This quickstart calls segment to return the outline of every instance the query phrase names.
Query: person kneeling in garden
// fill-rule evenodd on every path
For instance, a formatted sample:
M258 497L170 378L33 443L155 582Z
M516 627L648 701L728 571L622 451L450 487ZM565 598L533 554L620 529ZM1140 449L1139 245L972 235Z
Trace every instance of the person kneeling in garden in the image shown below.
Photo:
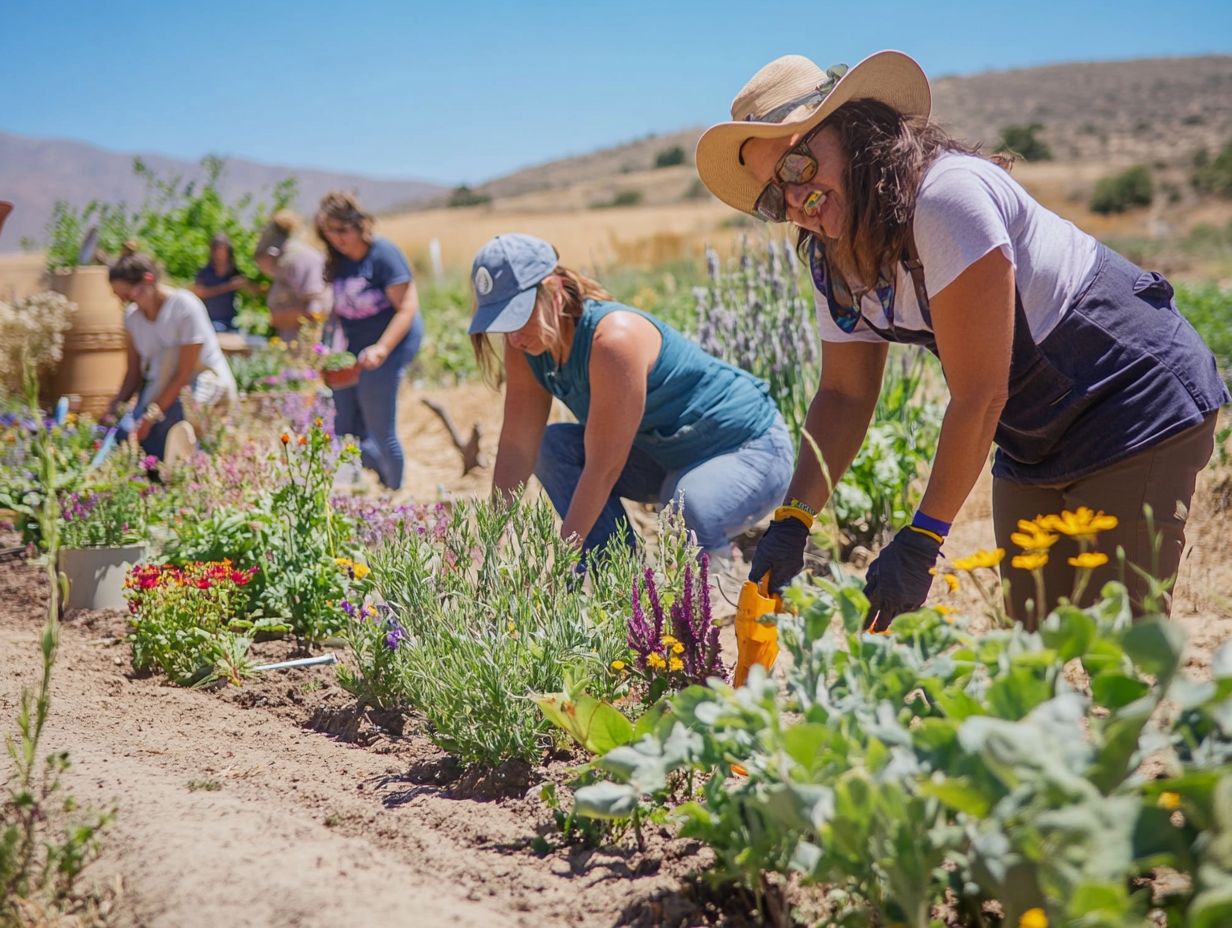
M849 70L841 65L824 70L802 56L784 56L758 71L732 102L732 120L709 128L698 143L696 162L701 180L723 202L768 222L792 222L811 269L822 339L822 377L805 424L825 463L803 449L789 493L802 504L769 527L754 556L752 580L769 573L772 588L781 588L802 568L811 517L852 462L876 408L889 343L923 345L940 359L950 394L931 474L919 511L870 565L866 590L874 629L887 628L895 616L924 604L944 537L995 446L992 517L998 545L1008 549L1038 515L1085 508L1119 517L1119 525L1099 538L1109 554L1123 547L1128 565L1123 575L1136 611L1142 612L1149 587L1139 570L1170 581L1180 564L1187 515L1197 475L1211 457L1218 408L1230 399L1209 348L1178 311L1168 280L1138 267L1035 201L998 162L948 137L929 117L930 85L917 63L897 51L876 53ZM1074 587L1074 571L1083 565L1073 542L1006 568L1011 614L1028 623ZM1093 593L1118 574L1115 557L1095 569L1088 588ZM1036 590L1031 571L1045 562L1046 603L1027 608ZM1156 558L1151 528L1163 535ZM1035 545L1058 540L1045 532Z
M709 355L653 315L615 301L599 284L559 264L553 245L527 234L496 236L481 248L471 268L476 307L469 329L480 366L489 377L499 367L489 334L504 334L505 412L493 480L495 494L508 497L536 474L562 519L561 537L578 540L584 553L603 546L626 517L620 498L662 504L683 498L683 518L703 549L729 558L730 540L768 514L785 491L793 467L790 437L764 382ZM577 419L576 423L547 424L553 398L559 398Z
M119 391L109 404L105 417L113 420L122 404L137 396L133 414L136 425L133 433L144 451L162 460L168 445L168 436L182 431L188 445L194 441L180 397L183 389L189 388L195 401L203 407L219 406L237 400L237 385L217 340L217 336L202 300L188 290L170 288L160 282L158 266L148 255L132 254L120 258L110 267L109 278L113 293L127 304L124 325L127 333L127 370Z

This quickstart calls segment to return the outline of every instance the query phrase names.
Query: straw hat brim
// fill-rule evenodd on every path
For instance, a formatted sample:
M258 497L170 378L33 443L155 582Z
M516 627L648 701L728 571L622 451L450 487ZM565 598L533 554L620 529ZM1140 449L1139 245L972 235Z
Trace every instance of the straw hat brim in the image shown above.
M882 51L869 56L850 69L839 81L818 107L804 118L776 123L749 121L730 121L711 126L699 139L695 155L697 172L705 185L716 197L736 209L753 215L753 207L764 186L740 162L739 155L742 144L750 138L783 138L807 132L848 101L867 98L885 103L904 115L927 117L931 110L931 93L927 78L919 64L905 54L895 51Z

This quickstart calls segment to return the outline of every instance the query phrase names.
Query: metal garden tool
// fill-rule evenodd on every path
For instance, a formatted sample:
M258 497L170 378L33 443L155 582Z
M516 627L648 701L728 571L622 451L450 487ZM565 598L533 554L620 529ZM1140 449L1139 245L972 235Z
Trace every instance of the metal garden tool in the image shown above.
M782 610L783 606L781 596L768 594L768 572L758 583L748 580L744 582L738 599L735 626L738 649L738 656L733 683L738 688L746 683L749 670L753 664L760 664L769 671L773 666L779 652L777 625L770 623L759 622L762 617Z

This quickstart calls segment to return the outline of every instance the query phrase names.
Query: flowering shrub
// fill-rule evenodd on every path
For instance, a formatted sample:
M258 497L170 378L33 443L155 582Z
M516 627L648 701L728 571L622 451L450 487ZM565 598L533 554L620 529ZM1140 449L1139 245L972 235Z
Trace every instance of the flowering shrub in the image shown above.
M159 492L142 471L124 473L123 468L116 468L111 479L100 486L80 492L69 493L61 502L62 521L61 538L64 546L74 548L127 545L145 540L149 513L148 499ZM156 460L149 458L142 463L156 465Z
M52 291L43 291L11 303L0 301L0 385L14 394L22 391L23 357L27 358L35 370L40 372L52 367L60 361L62 355L64 335L71 327L76 305L60 294Z
M258 572L257 568L240 569L225 561L195 562L184 565L137 565L126 578L125 585L133 632L131 636L133 669L140 671L160 670L176 684L189 685L220 677L238 684L245 670L244 658L250 641L236 632L259 629L241 615L246 599L243 590Z
M387 709L412 707L426 715L432 740L464 762L491 765L510 758L536 759L551 742L551 727L527 696L562 690L567 676L600 699L611 697L622 684L608 666L625 653L627 596L638 562L623 542L614 546L600 576L588 578L589 592L577 577L577 550L560 538L553 510L546 501L505 505L486 502L455 504L442 534L409 525L369 555L375 596L383 603L379 610L349 609L346 632L352 656L338 674L343 685L366 704Z
M337 515L351 524L357 541L366 548L375 547L408 531L431 536L438 541L444 537L449 521L448 508L442 503L428 505L414 504L393 505L386 499L339 494L330 497L330 505Z
M666 692L678 690L692 683L704 684L711 676L726 680L727 672L721 659L718 628L712 623L708 576L708 555L702 552L696 582L691 563L684 564L681 595L665 611L652 569L646 568L642 579L649 612L648 618L638 580L634 578L627 636L633 666L646 685L646 703L653 703ZM625 661L616 661L612 667L619 671L626 670Z

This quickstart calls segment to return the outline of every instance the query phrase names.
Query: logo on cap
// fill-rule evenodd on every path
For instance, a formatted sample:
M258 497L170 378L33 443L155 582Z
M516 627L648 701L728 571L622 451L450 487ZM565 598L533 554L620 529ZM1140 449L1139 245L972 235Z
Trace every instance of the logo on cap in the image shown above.
M488 295L493 290L493 279L487 268L481 267L476 272L474 278L474 286L478 295L482 297Z

